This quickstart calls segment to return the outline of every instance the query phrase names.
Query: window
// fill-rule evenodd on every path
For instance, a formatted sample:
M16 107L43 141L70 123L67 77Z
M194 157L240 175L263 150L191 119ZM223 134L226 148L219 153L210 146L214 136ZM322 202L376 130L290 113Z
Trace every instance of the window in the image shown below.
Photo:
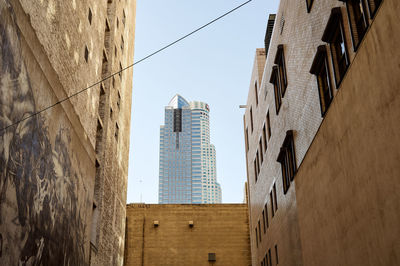
M92 12L90 8L89 7L88 18L89 23L91 26L92 20Z
M383 0L367 0L368 4L369 11L371 19L375 16L376 12L380 5L382 1Z
M260 161L260 165L262 165L263 161L263 156L262 141L260 137L259 142L259 147Z
M313 2L313 0L306 0L307 10L308 13L310 13Z
M276 189L276 185L274 182L273 188L274 202L275 212L276 212L278 208L277 201Z
M88 50L87 46L85 46L84 57L86 62L88 62L89 51Z
M276 264L279 264L278 251L277 245L275 245L275 252L276 260Z
M110 27L108 19L106 19L105 28L105 32L109 32L110 31Z
M287 78L285 62L284 55L283 45L281 44L282 45L278 45L278 47L274 63L278 65L279 79L280 82L279 83L281 87L281 96L283 99L287 86Z
M116 21L116 25L118 30L119 24L119 19L117 17Z
M115 133L115 137L116 141L118 141L119 129L119 127L117 123L116 122Z
M326 45L322 45L318 47L317 52L314 58L311 69L310 68L310 73L316 75L317 81L318 90L320 102L321 115L324 116L332 100L333 96L331 86L329 71L327 60Z
M270 195L271 209L271 214L273 218L275 213L274 205L274 201L272 193L272 191L270 191Z
M256 104L258 107L258 94L257 81L255 81L255 85L254 86L255 90L255 94Z
M270 266L272 266L271 250L272 249L269 249L268 252L268 261Z
M248 128L246 128L245 134L245 138L246 152L249 150L249 146L248 133Z
M347 0L346 2L347 12L349 20L350 28L352 35L352 40L354 51L356 51L361 41L365 34L368 27L368 19L366 13L365 5L363 0Z
M287 131L286 136L280 151L278 158L278 162L281 164L283 187L284 195L287 191L290 185L290 182L293 180L297 170L295 155L294 143L293 138L293 131L289 130L291 131Z
M255 182L257 182L258 178L258 174L257 161L256 163L257 159L255 157L254 162L254 168L255 178Z
M122 35L121 36L121 52L123 52L124 48L124 39Z
M338 8L333 8L329 19L323 35L322 40L330 44L330 48L333 66L336 86L338 88L345 74L350 63L347 51L345 37L342 20L341 11L340 7L336 7Z
M118 110L120 110L121 100L121 96L119 91L118 90L117 97L117 104Z
M270 139L271 135L271 126L270 119L269 110L267 113L266 120L267 120L268 140Z
M267 139L266 135L267 135L266 131L266 127L264 123L263 130L263 134L262 136L264 144L264 152L268 151L267 150Z
M119 63L120 69L118 73L120 78L122 78L122 66L121 62Z
M265 210L262 211L263 220L263 224L264 234L266 233L266 223L265 214Z
M123 10L122 24L123 23L125 26L126 16L125 11Z
M262 240L261 235L261 231L260 220L258 220L258 227L259 239L260 243Z
M251 132L253 132L253 117L252 108L250 108L250 118L251 122L250 120L251 124Z
M274 87L275 102L276 110L276 114L278 115L282 101L280 87L279 79L278 74L278 67L276 66L274 66L272 70L270 81L270 83L272 83Z
M265 208L264 206L266 220L266 224L267 228L269 227L268 212L268 206L266 202L265 204Z

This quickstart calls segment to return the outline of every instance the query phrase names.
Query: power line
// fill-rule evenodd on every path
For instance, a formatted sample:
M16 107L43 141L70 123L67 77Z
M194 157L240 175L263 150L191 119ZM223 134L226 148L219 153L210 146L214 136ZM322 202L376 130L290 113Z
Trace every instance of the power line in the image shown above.
M32 114L13 123L1 129L0 132L5 130L37 115L47 110L52 108L57 105L62 103L75 96L95 86L100 84L105 81L124 71L145 60L155 55L172 46L190 36L208 26L228 15L233 12L239 9L252 1L253 0L249 0L245 2L216 18L189 33L178 39L161 48L139 60L116 72L75 93L74 93L59 101L43 109Z

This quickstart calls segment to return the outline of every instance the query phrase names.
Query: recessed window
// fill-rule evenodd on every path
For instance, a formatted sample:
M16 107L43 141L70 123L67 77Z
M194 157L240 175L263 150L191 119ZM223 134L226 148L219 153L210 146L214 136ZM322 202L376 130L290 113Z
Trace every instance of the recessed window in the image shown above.
M349 18L351 32L354 51L356 51L359 45L367 30L368 26L368 18L367 18L365 5L363 0L347 0L346 2L348 18Z
M266 223L265 214L265 210L262 211L263 220L263 224L264 234L266 233Z
M255 182L257 182L258 178L258 171L257 164L257 160L255 157L254 162L254 168L255 178Z
M119 24L119 19L117 17L116 21L116 25L118 30Z
M124 39L122 35L121 36L121 52L123 52L124 48Z
M278 73L278 68L277 66L273 66L272 72L271 74L270 83L272 83L274 87L275 103L276 111L277 116L278 114L281 106L282 100L281 95L279 78Z
M287 78L285 61L283 45L281 44L282 45L278 45L278 47L274 63L278 65L279 79L279 84L281 87L281 96L283 99L287 86Z
M271 135L271 128L270 117L269 112L268 110L266 118L267 122L267 126L268 140L270 139Z
M119 91L118 90L117 97L117 104L118 110L120 110L121 102L121 96Z
M307 12L309 13L311 10L313 2L313 0L306 0Z
M270 191L270 195L271 209L271 214L273 218L275 214L274 202L274 199L272 193L272 191Z
M263 127L263 131L262 135L263 134L262 136L264 144L264 152L268 151L267 150L267 136L266 127L265 123Z
M249 146L248 133L248 128L246 128L245 134L245 138L246 152L249 150Z
M316 76L319 96L320 102L321 115L324 116L331 102L333 97L328 66L327 59L326 45L322 45L318 47L317 52L314 58L310 72Z
M375 16L377 10L382 2L382 0L367 0L369 11L371 19Z
M279 264L278 249L276 244L275 246L275 250L276 264Z
M259 239L260 243L262 241L261 232L260 220L258 220L258 227Z
M116 122L115 129L115 140L118 141L119 131L119 127L117 123Z
M85 46L84 57L86 62L88 62L89 51L88 50L87 46Z
M123 9L123 14L122 21L125 26L126 16L125 11Z
M260 153L259 151L260 157L260 165L262 165L263 161L263 154L262 141L260 137L259 142L259 149Z
M350 63L346 45L345 35L343 27L342 17L341 10L338 6L337 8L332 9L332 11L323 35L322 40L330 44L330 48L333 65L336 88L338 88L347 70Z
M258 105L258 91L257 82L256 80L254 85L255 91L255 95L256 105Z
M122 78L122 66L121 62L119 63L120 69L118 73L120 78Z
M293 136L293 131L289 130L288 132L287 130L286 136L280 151L278 158L278 162L281 164L283 187L284 195L287 192L290 186L290 182L293 180L295 175L297 171L296 161L295 156L295 152Z
M255 230L256 240L256 245L258 249L258 231L256 226Z
M108 19L106 19L105 28L105 32L109 32L110 31L110 27Z
M253 132L253 117L252 108L250 108L250 120L251 128L251 132Z
M276 189L276 185L274 182L273 189L274 203L275 212L276 212L278 208L277 199Z
M270 266L272 266L271 250L272 249L269 249L268 252L268 261Z
M89 7L88 18L89 24L93 23L92 22L92 12L90 8Z

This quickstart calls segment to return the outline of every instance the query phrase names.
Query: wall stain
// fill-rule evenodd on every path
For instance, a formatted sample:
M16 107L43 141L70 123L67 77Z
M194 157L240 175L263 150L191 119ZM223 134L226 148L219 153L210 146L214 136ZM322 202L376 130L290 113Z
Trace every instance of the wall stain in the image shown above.
M87 216L85 207L86 195L79 195L84 188L83 175L79 168L73 165L70 149L71 138L68 127L60 125L57 132L49 132L49 128L45 126L46 119L45 115L38 115L4 131L0 132L0 265L87 265L85 259L88 252L85 248L88 241L85 234L87 230L85 221ZM0 129L37 111L35 100L26 65L22 56L20 33L16 21L14 12L8 0L0 0ZM54 134L54 144L50 140L50 134ZM52 123L59 123L56 119L52 119Z

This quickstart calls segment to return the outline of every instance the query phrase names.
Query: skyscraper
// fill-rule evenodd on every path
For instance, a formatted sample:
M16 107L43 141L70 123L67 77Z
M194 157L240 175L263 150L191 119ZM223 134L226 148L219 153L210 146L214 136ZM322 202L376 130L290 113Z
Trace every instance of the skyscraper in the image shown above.
M159 172L159 203L221 203L221 187L216 181L216 154L214 145L210 143L209 116L209 105L203 102L194 101L189 103L181 96L176 94L165 108L165 125L161 125L160 130L160 149Z

